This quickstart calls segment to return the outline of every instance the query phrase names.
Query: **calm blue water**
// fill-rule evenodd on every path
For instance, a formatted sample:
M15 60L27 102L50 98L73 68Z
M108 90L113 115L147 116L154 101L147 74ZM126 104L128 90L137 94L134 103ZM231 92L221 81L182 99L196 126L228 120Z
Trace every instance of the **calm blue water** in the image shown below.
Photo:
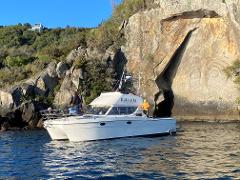
M73 143L66 141L55 142L51 141L46 131L34 131L8 132L0 134L0 179L10 178L11 179L96 179L100 178L105 179L240 179L240 123L229 123L225 124L209 123L180 123L180 132L175 136L169 136L153 138L128 138L80 143Z

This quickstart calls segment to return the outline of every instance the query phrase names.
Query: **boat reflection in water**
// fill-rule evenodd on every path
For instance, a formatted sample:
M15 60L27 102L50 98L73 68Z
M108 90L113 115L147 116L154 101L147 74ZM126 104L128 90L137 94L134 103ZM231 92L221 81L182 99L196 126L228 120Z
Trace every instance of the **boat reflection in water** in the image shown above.
M139 107L139 106L143 101L141 97L131 94L125 94L118 92L109 92L107 93L103 93L92 102L91 103L91 109L90 114L86 114L82 116L73 116L56 119L52 119L44 122L44 126L47 130L53 140L66 139L73 142L98 140L137 136L151 136L171 134L176 132L176 120L173 118L151 118L146 116Z

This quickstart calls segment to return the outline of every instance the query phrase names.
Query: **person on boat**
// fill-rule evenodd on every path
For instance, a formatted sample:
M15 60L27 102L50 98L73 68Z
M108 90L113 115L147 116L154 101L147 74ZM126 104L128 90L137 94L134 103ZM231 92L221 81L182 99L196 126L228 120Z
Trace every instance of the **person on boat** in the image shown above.
M77 92L75 92L73 97L72 98L70 103L69 114L80 114L82 110L82 99Z
M149 113L150 104L145 100L147 99L144 99L144 102L140 105L142 106L140 106L143 111L144 114L148 115Z

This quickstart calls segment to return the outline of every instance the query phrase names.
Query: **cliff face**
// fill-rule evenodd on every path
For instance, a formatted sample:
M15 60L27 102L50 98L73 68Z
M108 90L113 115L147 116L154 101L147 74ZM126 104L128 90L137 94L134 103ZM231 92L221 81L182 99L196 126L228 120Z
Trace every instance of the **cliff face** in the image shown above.
M239 58L240 52L240 23L240 8L240 1L228 1L224 4L223 1L208 1L204 0L200 1L162 0L155 0L155 8L140 12L131 17L125 30L126 41L125 50L125 54L128 61L127 67L129 72L132 72L135 77L141 71L141 92L152 104L156 103L156 107L160 108L156 114L162 116L169 115L172 109L173 115L186 118L209 119L240 119L238 109L236 102L236 98L240 96L239 90L233 80L225 75L224 70Z

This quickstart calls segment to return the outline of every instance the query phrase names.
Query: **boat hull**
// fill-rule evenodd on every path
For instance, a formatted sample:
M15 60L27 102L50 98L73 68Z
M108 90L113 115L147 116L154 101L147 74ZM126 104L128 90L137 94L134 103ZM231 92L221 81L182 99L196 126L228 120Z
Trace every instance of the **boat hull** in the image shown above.
M62 125L62 127L69 140L73 142L84 141L88 141L119 138L125 137L144 136L156 136L162 135L171 134L176 132L176 120L171 118L166 119L162 118L163 119L156 119L150 120L146 119L140 120L125 120L105 121L93 122L89 123L73 122L66 123Z
M62 128L62 126L58 124L46 123L45 122L44 127L48 132L48 133L52 140L68 140L68 138L65 132Z

